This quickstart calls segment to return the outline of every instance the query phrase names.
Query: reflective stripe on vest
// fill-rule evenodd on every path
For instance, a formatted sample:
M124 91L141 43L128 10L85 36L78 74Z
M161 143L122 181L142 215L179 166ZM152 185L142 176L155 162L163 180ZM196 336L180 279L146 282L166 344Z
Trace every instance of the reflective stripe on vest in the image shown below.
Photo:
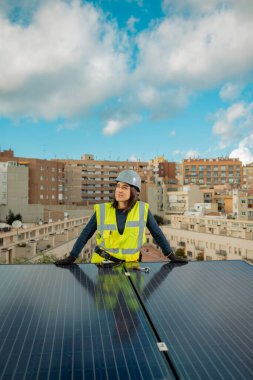
M108 252L113 254L132 255L139 253L141 246L146 242L145 229L148 212L148 204L140 201L139 200L128 214L123 234L121 236L118 231L116 217L116 209L113 208L111 203L99 204L94 206L96 214L98 235L97 236L97 244ZM109 238L110 234L113 235L111 239Z

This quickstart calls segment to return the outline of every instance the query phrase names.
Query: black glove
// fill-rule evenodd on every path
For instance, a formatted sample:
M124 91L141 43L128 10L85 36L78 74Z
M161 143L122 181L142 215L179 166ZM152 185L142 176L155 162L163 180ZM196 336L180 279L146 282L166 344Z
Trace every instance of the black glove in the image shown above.
M167 259L168 257L170 261L174 263L188 263L188 259L180 256L176 256L172 250L167 256L166 254Z
M59 260L53 263L57 266L64 266L73 264L76 259L74 256L69 255L67 258Z

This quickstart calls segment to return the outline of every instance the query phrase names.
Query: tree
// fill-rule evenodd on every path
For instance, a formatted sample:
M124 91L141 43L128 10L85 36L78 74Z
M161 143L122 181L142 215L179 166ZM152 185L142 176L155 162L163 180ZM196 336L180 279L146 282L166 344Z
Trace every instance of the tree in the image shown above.
M201 261L205 260L204 259L204 252L199 252L196 258L196 260Z
M175 253L176 257L177 256L185 257L185 252L183 248L178 248Z
M11 224L15 221L13 220L18 220L22 221L22 215L19 213L15 215L10 209L9 212L7 216L6 217L6 223L10 225L13 225Z

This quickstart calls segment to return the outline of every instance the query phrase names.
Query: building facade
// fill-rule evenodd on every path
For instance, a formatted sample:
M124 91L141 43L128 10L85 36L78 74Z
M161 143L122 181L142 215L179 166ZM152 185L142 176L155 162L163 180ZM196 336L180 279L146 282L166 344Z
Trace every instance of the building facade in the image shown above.
M194 208L195 203L203 203L204 199L203 197L203 193L197 185L189 185L187 186L183 186L181 190L173 191L169 191L165 193L164 202L164 216L166 220L170 220L172 215L177 214L184 214L184 212L188 211Z
M65 184L64 189L64 203L88 206L98 203L108 202L113 200L115 185L115 181L120 171L130 169L136 171L141 176L142 186L140 197L143 201L147 201L147 188L153 176L152 170L150 170L147 162L111 161L94 160L93 155L84 155L82 160L57 160L64 165Z
M245 190L234 189L233 192L233 214L237 219L246 220L253 220L253 192L252 194Z
M29 175L28 180L28 203L31 204L54 205L63 204L64 176L64 165L60 162L52 160L45 160L34 158L15 157L13 151L9 150L7 151L0 152L0 162L11 162L16 163L20 166L27 167Z
M252 163L246 164L245 169L245 186L247 190L251 190L253 193L253 161Z
M28 167L21 165L14 161L10 161L6 162L0 162L0 220L4 222L10 210L15 214L21 214L24 222L29 221L37 222L43 218L43 206L38 204L29 204L28 201L29 198L28 193L28 180L29 176Z
M177 251L178 249L191 259L218 260L240 260L244 259L253 261L253 225L252 221L234 220L230 220L223 217L193 216L184 215L178 216L174 215L172 218L171 226L163 226L162 228L165 235L169 239L171 246Z
M223 185L228 184L232 187L236 187L237 188L243 186L243 171L242 162L235 158L225 158L203 159L192 159L184 159L182 164L183 178L184 184L197 184L202 187L212 188L216 185Z

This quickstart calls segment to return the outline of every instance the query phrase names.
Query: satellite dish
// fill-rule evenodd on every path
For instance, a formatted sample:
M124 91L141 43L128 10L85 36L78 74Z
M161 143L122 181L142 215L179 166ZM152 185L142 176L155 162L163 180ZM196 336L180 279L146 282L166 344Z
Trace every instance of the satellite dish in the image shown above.
M22 226L22 222L19 220L14 220L12 224L12 227L17 229L21 227Z

